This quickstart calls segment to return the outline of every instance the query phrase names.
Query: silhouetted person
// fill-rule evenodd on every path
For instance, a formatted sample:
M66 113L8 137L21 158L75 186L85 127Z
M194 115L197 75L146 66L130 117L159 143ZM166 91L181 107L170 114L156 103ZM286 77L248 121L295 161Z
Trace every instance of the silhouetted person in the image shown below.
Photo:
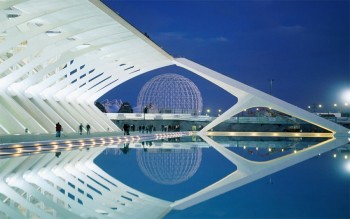
M81 136L82 135L83 129L83 125L82 122L79 126L79 130Z
M56 152L55 155L58 159L61 154L61 152Z
M129 135L129 130L130 126L129 125L125 123L123 126L124 131L124 135Z
M91 134L90 133L90 128L91 128L89 124L86 125L87 135Z
M62 127L59 123L59 121L56 125L56 137L60 137L61 135Z
M121 150L123 154L127 154L129 151L129 143L124 144L124 147L119 150Z

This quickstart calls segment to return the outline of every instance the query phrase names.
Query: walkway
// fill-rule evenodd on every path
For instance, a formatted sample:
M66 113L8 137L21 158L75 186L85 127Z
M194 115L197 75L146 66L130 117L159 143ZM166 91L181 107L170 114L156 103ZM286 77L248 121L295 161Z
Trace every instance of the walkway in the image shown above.
M124 136L122 132L105 132L101 133L93 133L90 135L82 135L74 133L64 135L60 138L56 138L54 134L26 135L14 135L0 136L1 141L0 146L0 157L14 157L42 153L53 152L57 152L78 149L87 149L95 147L102 147L120 144L122 145L133 142L146 141L187 136L193 134L193 132L157 132L150 134L141 134L138 132L133 132L129 135Z

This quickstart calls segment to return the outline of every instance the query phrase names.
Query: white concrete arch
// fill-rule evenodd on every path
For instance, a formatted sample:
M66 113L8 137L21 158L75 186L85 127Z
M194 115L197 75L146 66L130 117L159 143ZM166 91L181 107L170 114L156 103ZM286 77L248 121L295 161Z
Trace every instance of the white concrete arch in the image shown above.
M208 80L232 94L234 96L238 98L238 102L211 123L201 130L202 135L203 134L220 123L241 112L245 109L256 107L265 107L273 109L295 117L330 131L333 133L346 136L349 130L344 127L325 119L301 109L293 105L244 84L226 76L200 65L184 58L179 58L174 61L176 65L184 68Z

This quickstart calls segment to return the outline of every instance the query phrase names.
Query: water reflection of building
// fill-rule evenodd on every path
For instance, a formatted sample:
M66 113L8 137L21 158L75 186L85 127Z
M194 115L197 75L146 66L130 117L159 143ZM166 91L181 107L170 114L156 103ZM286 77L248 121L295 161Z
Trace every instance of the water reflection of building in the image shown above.
M95 165L93 161L105 148L91 148L87 150L62 151L58 157L53 153L16 157L0 158L0 218L87 218L156 218L168 212L170 203L147 195L135 190L115 179Z
M137 161L140 168L145 175L151 180L160 184L173 185L181 183L188 180L190 178L195 174L199 167L202 159L202 151L200 147L193 147L189 149L159 149L137 150Z

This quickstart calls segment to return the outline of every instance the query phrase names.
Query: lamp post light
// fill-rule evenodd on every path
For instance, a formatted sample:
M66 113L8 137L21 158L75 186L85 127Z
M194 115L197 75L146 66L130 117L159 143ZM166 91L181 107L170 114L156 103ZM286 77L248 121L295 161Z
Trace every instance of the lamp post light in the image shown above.
M218 116L222 115L221 114L221 109L219 109L218 112Z
M345 116L349 117L349 112L348 108L349 104L350 103L346 102L344 104L343 112Z
M210 112L210 109L207 109L206 112L207 112L206 116L209 116Z
M333 104L334 110L335 113L338 111L337 108L338 105L335 103Z
M320 113L323 106L321 105L323 104L319 104L318 107L320 109Z

